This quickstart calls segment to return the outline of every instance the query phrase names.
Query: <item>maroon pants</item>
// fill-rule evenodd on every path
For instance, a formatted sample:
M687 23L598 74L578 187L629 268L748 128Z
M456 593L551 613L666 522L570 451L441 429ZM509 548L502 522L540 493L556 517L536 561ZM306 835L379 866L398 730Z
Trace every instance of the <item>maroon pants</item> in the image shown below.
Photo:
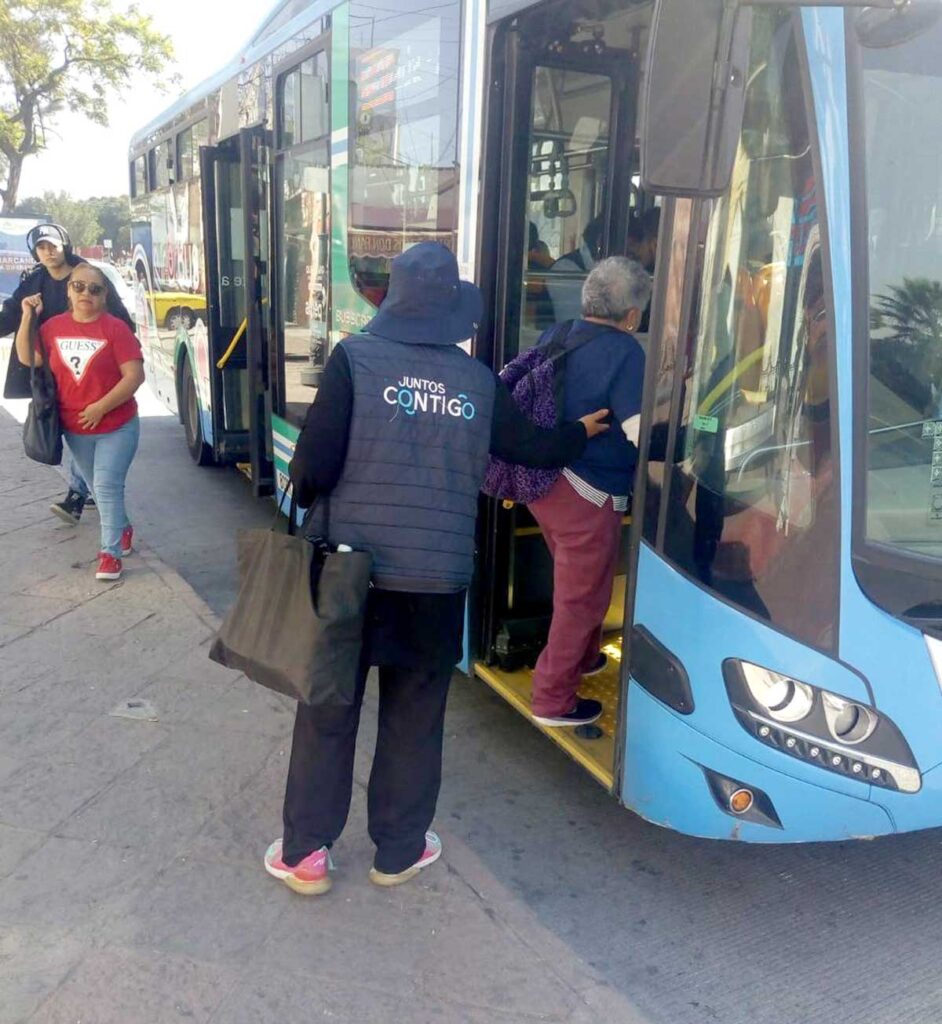
M537 661L532 680L532 713L548 717L567 713L573 708L582 674L593 666L598 659L603 621L609 607L619 548L622 513L615 511L610 500L600 508L579 495L562 475L549 493L528 507L541 529L554 561L554 592L552 621L547 644Z

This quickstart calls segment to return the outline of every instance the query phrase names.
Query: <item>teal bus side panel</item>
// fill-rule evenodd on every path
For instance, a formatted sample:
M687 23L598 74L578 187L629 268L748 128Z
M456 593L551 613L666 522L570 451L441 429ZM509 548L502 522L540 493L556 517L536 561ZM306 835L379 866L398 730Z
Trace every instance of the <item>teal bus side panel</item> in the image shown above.
M275 489L274 500L280 507L289 482L289 466L300 431L296 426L276 415L272 415L272 448L275 473ZM287 514L289 499L285 498L283 512ZM302 517L299 509L298 523Z

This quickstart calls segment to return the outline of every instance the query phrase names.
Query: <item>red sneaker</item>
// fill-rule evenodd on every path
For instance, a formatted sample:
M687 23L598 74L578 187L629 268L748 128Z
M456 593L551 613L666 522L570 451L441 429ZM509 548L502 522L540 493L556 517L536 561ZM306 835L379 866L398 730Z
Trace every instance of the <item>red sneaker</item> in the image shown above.
M96 576L98 580L110 581L119 579L122 574L122 564L121 559L105 552L99 554L98 566Z
M331 888L332 883L329 872L334 866L326 846L311 853L298 864L292 867L285 864L282 859L282 839L278 838L270 845L264 857L264 867L269 874L282 881L295 892L304 895L317 895L325 893Z
M122 531L121 538L121 553L122 557L127 557L133 552L133 526L129 525Z
M392 874L378 871L375 867L371 868L369 874L370 881L379 886L390 887L398 885L408 881L416 875L423 869L437 861L442 855L442 841L434 831L428 831L426 835L426 846L424 852L414 864L400 872Z

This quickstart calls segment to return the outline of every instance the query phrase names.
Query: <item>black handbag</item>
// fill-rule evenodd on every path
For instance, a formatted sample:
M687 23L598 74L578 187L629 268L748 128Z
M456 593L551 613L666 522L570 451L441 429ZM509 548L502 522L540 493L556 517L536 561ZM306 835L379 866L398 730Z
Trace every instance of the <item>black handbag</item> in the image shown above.
M7 373L4 384L3 399L22 399L31 397L29 368L20 363L16 353L15 343L11 345L8 363Z
M241 531L238 536L238 556L241 582L238 597L215 637L208 656L217 663L239 671L261 685L311 706L353 704L355 697L363 640L364 619L373 557L365 552L331 550L325 536L316 542L295 535L296 504L292 496L288 535L272 529Z
M43 357L43 365L36 367L32 331L30 337L30 364L29 371L31 398L23 428L23 439L25 452L28 457L43 464L57 466L62 462L63 443L55 381L40 340L40 352Z

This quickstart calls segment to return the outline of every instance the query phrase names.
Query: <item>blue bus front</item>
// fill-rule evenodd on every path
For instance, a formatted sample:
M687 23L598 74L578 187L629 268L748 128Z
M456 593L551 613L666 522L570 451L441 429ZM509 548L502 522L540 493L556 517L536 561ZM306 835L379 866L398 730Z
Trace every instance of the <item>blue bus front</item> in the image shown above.
M652 821L693 834L760 842L791 842L866 837L942 824L942 275L942 113L937 102L942 46L941 8L918 5L907 13L854 9L753 10L742 128L730 188L719 200L669 202L673 243L664 279L661 345L650 374L652 437L667 437L665 459L648 463L641 543L631 617L631 654L619 777L623 802Z

